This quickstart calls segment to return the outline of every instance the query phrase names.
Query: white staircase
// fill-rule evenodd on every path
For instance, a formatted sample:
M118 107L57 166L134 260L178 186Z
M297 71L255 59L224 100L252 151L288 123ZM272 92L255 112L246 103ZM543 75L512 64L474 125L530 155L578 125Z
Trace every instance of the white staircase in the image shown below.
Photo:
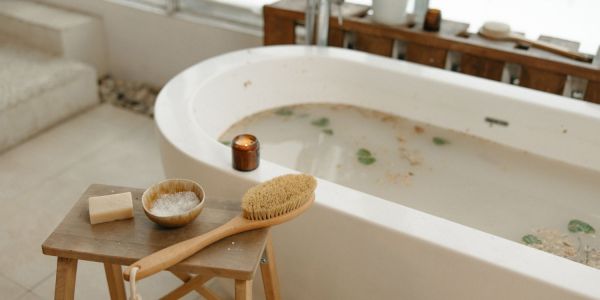
M101 23L95 18L46 6L24 0L12 1L0 0L0 152L18 143L60 121L98 103L97 86L97 74L106 73L106 60Z
M24 0L0 0L0 31L6 34L18 37L21 41L51 54L86 63L94 67L100 76L107 73L107 62L105 38L102 23L98 18L52 7Z

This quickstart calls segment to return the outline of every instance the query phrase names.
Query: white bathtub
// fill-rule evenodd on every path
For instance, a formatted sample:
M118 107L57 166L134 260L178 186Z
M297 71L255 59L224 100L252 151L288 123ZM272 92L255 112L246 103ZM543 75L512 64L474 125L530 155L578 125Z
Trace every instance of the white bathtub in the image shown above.
M238 201L245 190L256 183L293 170L263 160L259 169L246 173L234 171L231 166L229 149L218 142L218 137L234 122L252 113L283 105L324 101L359 105L477 136L532 153L596 171L600 170L600 106L445 71L347 50L314 48L299 46L280 46L252 49L223 55L192 66L170 81L160 93L156 107L156 121L160 132L163 164L167 176L193 178L203 185L209 197L223 197ZM302 217L274 229L275 245L283 298L288 299L600 299L600 271L496 236L320 179L316 204ZM483 120L487 116L510 122L508 127L490 125Z

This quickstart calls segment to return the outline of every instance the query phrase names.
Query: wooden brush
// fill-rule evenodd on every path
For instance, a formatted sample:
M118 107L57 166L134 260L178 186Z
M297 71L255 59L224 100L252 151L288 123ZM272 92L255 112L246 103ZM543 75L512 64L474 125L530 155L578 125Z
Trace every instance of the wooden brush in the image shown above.
M128 281L132 269L137 268L135 280L144 278L174 265L215 242L232 235L247 231L276 225L287 221L299 215L309 208L314 201L314 193L316 186L316 180L310 175L301 174L299 175L288 175L280 176L251 188L244 194L241 205L242 214L213 230L199 236L170 246L141 259L124 270L124 278Z
M480 29L478 33L482 36L489 39L498 40L512 41L517 43L530 45L537 48L583 62L592 62L593 56L568 49L564 47L541 41L531 40L512 32L510 27L508 24L497 22L486 22Z

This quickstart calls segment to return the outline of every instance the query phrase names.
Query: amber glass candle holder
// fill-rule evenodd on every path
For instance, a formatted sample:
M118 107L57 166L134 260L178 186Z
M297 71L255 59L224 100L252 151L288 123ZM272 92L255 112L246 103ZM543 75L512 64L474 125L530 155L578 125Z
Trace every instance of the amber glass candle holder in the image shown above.
M438 9L428 9L425 16L424 22L423 29L427 31L438 32L440 29L442 17L441 15L441 11Z
M255 169L259 166L260 156L259 149L260 151L260 145L258 139L254 135L248 134L242 134L234 137L231 144L232 154L232 165L234 169L241 171L251 171Z

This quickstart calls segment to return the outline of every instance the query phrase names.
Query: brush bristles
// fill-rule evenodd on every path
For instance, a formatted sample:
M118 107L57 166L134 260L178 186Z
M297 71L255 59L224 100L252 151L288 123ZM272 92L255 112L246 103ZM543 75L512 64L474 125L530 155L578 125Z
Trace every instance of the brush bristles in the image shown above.
M249 189L243 197L241 207L243 211L243 217L250 220L267 220L291 212L304 204L311 199L317 184L315 178L309 175L303 174L295 175L291 174L277 177Z

